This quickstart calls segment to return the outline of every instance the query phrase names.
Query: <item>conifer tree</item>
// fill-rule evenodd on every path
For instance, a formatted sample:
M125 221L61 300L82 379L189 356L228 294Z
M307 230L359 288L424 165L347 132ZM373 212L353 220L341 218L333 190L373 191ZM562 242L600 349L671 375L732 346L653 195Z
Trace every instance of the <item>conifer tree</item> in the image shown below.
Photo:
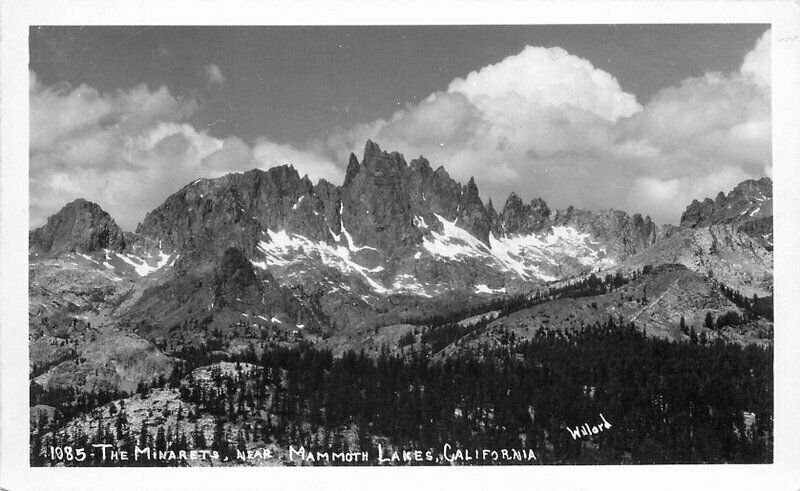
M155 443L156 450L161 451L166 450L167 442L163 425L160 425L158 429L156 438Z
M202 430L199 426L199 424L196 420L193 432L194 448L199 449L205 449L207 444L206 443L204 432Z
M148 445L149 435L146 423L142 422L139 435L138 444L139 447L145 447Z
M714 321L711 312L707 312L705 318L704 324L706 328L711 329L715 328L714 327Z

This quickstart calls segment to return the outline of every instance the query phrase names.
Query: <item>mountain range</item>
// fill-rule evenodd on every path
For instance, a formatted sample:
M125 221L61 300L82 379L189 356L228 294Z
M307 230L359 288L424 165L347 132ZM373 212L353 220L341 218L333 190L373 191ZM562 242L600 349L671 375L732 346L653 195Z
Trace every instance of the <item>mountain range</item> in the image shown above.
M289 165L192 181L148 213L133 233L123 231L99 205L80 199L68 204L29 235L31 369L36 382L46 388L70 384L83 387L112 386L126 390L172 369L188 349L216 351L220 357L269 342L292 343L302 338L338 349L393 344L413 326L430 325L430 319L489 312L491 303L540 295L594 275L633 279L644 269L656 272L648 279L629 282L626 303L608 298L588 300L602 306L586 322L608 315L637 315L655 334L679 339L678 318L682 316L700 329L706 309L718 315L743 309L721 294L722 286L750 298L772 296L772 184L770 178L744 181L726 194L688 204L678 226L658 226L648 217L616 210L551 209L541 198L527 203L513 192L501 208L482 200L475 180L459 184L441 166L435 169L423 156L408 162L397 152L387 153L368 140L361 160L351 154L343 184L311 180ZM542 316L523 310L513 315L535 325ZM736 339L746 342L762 323L736 333ZM678 293L689 284L697 298ZM541 309L565 310L556 301ZM510 324L500 317L493 326ZM564 326L581 320L574 316Z

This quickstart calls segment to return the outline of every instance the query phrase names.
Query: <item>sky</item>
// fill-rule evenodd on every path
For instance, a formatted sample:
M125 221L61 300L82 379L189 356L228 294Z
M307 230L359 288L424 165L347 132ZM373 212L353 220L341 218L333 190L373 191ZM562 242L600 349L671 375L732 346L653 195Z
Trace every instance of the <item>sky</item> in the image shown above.
M323 178L341 185L350 151L360 157L367 138L410 159L422 155L463 183L474 176L484 198L500 209L511 191L528 200L541 196L553 208L619 209L651 216L658 223L676 223L688 202L728 190L744 179L771 176L770 37L769 25L741 25L248 27L32 27L30 34L30 226L37 227L66 203L81 196L98 203L126 230L133 230L147 213L192 179L289 163L315 180Z

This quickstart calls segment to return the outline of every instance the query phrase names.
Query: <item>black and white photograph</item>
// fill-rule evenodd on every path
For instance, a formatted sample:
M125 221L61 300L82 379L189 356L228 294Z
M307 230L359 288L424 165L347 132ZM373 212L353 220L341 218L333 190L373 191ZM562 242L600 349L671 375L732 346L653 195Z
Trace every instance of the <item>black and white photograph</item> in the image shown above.
M782 296L775 259L792 251L772 190L796 163L777 157L774 135L774 46L789 39L770 22L480 23L353 23L313 25L33 24L26 26L27 136L19 192L26 192L27 278L2 278L27 287L26 345L17 348L29 371L3 374L23 387L25 458L32 469L127 468L259 469L282 467L418 468L515 467L599 468L693 464L692 468L771 467L776 461L776 351L793 325L777 314Z

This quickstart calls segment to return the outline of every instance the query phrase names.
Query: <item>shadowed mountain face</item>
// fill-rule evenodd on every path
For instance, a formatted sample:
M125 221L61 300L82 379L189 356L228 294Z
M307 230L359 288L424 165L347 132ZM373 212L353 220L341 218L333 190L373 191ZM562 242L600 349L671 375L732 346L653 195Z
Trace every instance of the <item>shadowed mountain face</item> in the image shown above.
M78 199L66 205L57 213L48 218L47 223L42 227L33 231L29 235L29 251L34 254L54 254L70 252L85 253L107 248L117 251L125 250L126 243L122 231L110 215L101 209L97 204L82 199Z
M250 318L259 319L269 324L282 323L293 326L299 323L311 329L320 328L323 324L316 314L308 309L286 289L282 288L267 271L255 271L251 263L238 248L229 248L222 255L212 270L207 272L193 271L181 272L175 277L145 291L136 304L129 308L125 318L137 321L144 321L151 325L166 327L183 323L188 320L205 322L213 327L223 327L230 322L245 321Z

